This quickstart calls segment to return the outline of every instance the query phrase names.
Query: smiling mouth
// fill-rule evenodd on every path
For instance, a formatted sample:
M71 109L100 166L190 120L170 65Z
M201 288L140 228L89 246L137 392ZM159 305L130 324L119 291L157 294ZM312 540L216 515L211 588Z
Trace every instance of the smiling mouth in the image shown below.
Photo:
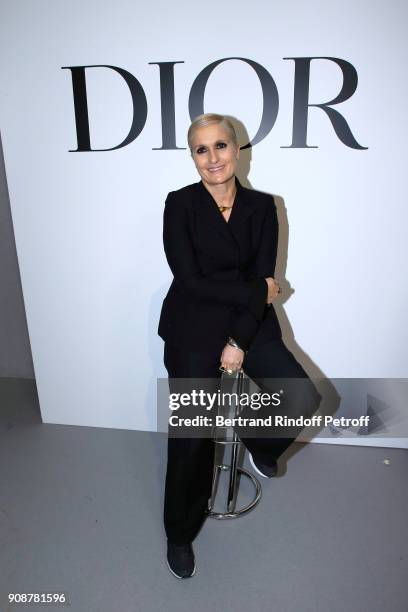
M217 172L223 169L225 167L223 166L218 166L216 167L208 168L208 171L211 172Z

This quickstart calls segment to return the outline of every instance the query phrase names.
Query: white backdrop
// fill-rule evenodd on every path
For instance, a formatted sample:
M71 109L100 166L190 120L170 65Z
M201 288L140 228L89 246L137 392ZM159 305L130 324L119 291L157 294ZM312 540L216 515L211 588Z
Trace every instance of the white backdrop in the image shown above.
M404 27L408 13L407 4L342 0L281 3L233 1L207 3L195 14L184 3L77 1L66 4L52 0L3 1L1 21L1 127L15 236L43 422L148 430L156 430L156 379L167 375L162 362L162 340L156 335L160 306L172 278L162 249L162 214L166 193L199 179L187 150L153 150L162 145L159 67L150 62L178 61L174 68L177 146L186 147L186 131L189 124L188 99L192 83L202 69L221 58L242 57L258 62L273 76L279 92L279 113L273 130L243 158L251 156L248 181L254 188L276 194L281 228L279 266L294 293L278 311L287 334L311 374L333 377L405 378L408 374L407 294L406 185L406 47ZM65 67L103 64L123 68L139 79L148 101L147 121L140 135L127 146L114 151L74 152L77 147L71 71ZM345 117L356 140L367 150L355 150L341 143L324 111L310 107L307 143L319 148L281 148L292 143L294 62L285 58L318 56L344 58L356 68L359 80L354 96L334 107ZM105 149L119 144L129 132L133 109L128 87L118 73L105 67L85 70L92 149ZM252 138L259 126L262 109L261 87L252 69L244 62L231 60L217 67L208 81L204 110L224 113L240 118ZM342 73L334 61L312 60L309 99L316 104L334 99L342 87Z

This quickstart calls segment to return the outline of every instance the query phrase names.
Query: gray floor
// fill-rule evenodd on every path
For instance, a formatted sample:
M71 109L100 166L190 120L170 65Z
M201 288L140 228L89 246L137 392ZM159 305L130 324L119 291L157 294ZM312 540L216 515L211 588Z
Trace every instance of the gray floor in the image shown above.
M300 445L286 454L277 479L262 480L263 495L259 506L247 516L225 522L208 519L194 543L198 573L190 580L176 580L165 567L165 542L162 524L163 481L165 470L166 438L162 434L42 424L33 380L0 379L0 610L24 610L27 606L8 607L7 592L67 592L74 612L136 612L223 610L246 610L288 612L408 612L408 534L406 521L408 504L408 452L397 449L366 448L311 444ZM248 484L241 482L240 503L251 493ZM37 609L57 609L38 605Z

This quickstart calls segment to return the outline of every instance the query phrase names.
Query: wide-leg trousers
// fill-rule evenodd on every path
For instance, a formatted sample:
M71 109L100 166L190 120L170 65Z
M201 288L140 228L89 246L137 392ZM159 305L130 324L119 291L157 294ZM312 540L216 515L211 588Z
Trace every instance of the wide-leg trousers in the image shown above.
M167 466L165 486L164 513L164 524L167 538L178 545L190 542L195 538L207 516L208 499L211 495L214 461L214 444L209 436L192 438L174 437L169 436L167 446ZM268 391L267 380L284 378L293 379L306 379L306 390L292 400L292 413L297 416L302 415L309 416L317 410L321 397L306 372L280 338L257 346L252 346L246 354L242 366L245 374L257 384L261 390ZM174 378L193 379L201 378L218 379L223 375L219 369L221 355L212 355L188 351L173 346L166 342L164 346L164 364L168 373L170 390ZM242 442L252 455L267 465L272 465L294 440L296 437L244 437L237 431Z

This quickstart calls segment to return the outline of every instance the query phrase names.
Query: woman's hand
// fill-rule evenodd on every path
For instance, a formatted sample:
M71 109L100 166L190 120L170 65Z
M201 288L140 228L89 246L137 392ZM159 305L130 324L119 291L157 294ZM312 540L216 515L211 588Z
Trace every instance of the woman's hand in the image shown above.
M243 350L232 346L226 343L221 356L221 367L224 367L227 371L231 369L233 373L241 369L243 361L245 354Z
M271 277L266 277L265 280L267 281L268 287L268 293L266 302L267 304L271 304L273 300L277 297L278 293L280 293L280 289L279 285L277 281Z

